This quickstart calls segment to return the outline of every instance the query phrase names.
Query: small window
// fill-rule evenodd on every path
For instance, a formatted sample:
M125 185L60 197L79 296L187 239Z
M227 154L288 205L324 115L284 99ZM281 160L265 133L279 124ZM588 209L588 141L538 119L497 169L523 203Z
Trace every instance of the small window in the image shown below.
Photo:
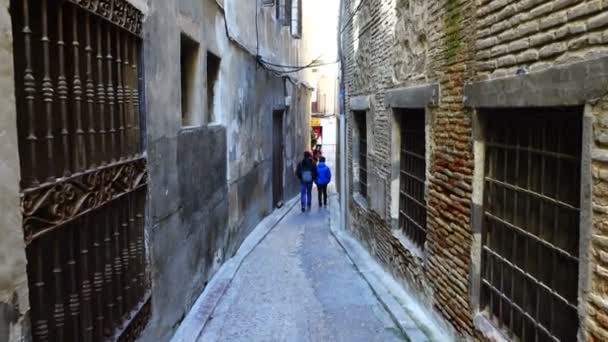
M366 116L366 112L355 112L355 120L359 138L358 149L359 175L359 193L365 198L367 198L368 173L367 164L367 137Z
M209 121L213 122L217 119L214 112L214 107L215 95L219 73L221 60L219 57L208 51L207 56L207 101L209 117Z
M291 31L294 38L302 38L302 0L293 0L292 4L291 19Z
M273 0L262 0L262 5L265 6L273 6L275 1Z
M581 157L582 117L581 108L535 108L512 110L494 110L484 114L486 144L482 240L481 305L485 313L514 335L515 339L523 341L576 341L579 322L577 313L578 297Z
M287 26L291 25L292 0L277 0L276 12L276 16L278 20L282 25Z
M181 54L180 58L181 86L182 125L183 126L189 126L195 124L195 98L196 78L198 74L199 48L199 44L186 35L181 34L181 39L180 50Z
M415 110L399 111L401 144L400 149L400 173L399 182L400 186L399 205L399 228L416 244L423 249L426 238L426 230L427 206L425 193L426 169L425 109Z

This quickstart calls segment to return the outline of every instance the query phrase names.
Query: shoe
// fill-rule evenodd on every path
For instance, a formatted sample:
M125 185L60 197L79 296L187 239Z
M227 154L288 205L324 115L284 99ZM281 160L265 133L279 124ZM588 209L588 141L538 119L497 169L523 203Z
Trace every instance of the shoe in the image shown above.
M301 209L303 213L306 211L306 208L302 207Z
M321 203L319 203L319 207L322 208L323 206L323 204Z
M311 209L311 205L308 205L307 210L310 211Z

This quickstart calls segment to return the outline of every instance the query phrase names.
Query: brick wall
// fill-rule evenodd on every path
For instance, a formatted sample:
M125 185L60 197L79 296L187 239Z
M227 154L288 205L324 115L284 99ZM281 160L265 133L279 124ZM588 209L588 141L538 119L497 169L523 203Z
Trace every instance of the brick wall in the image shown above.
M368 136L368 160L369 178L377 177L384 186L386 210L378 213L351 200L352 229L368 246L372 252L395 275L417 291L421 300L430 303L462 335L474 336L472 318L468 297L470 253L471 240L470 213L471 184L473 165L470 115L462 107L462 95L465 78L471 77L472 62L472 2L456 1L435 1L372 0L364 2L357 16L343 33L346 76L345 74L347 103L350 97L361 95L371 95L371 104L367 124L373 134ZM393 111L384 107L384 98L386 90L400 86L426 84L431 82L440 82L443 101L440 106L431 109L431 115L434 119L432 141L431 174L428 199L429 215L427 243L423 255L411 252L391 230L389 209L392 201L389 188L391 152L390 128ZM347 19L360 2L346 1ZM351 128L349 124L349 142L354 144ZM353 167L352 156L349 152L349 170ZM350 123L354 120L351 112L348 117ZM369 192L381 190L370 188Z
M497 1L481 0L477 10L477 57L480 78L491 78L514 74L518 67L526 66L532 72L546 69L553 66L596 57L608 53L608 21L607 2L599 0L548 0L524 0L517 1L501 0Z
M390 271L416 291L420 299L431 304L460 336L481 340L487 339L473 322L478 308L472 306L472 280L474 267L472 209L473 181L475 166L473 148L473 109L464 107L464 85L474 81L498 79L522 71L534 73L555 67L608 55L608 1L585 0L344 0L343 26L357 6L364 1L358 13L347 25L341 37L345 64L346 104L353 96L370 95L371 103L368 115L368 164L370 184L383 184L384 188L369 188L369 193L383 191L385 210L372 210L375 206L354 200L352 172L349 178L351 193L349 204L352 230ZM385 93L387 89L435 82L440 84L440 104L427 110L432 120L427 202L428 208L427 241L422 255L413 252L396 236L390 221L391 193L391 109L385 108ZM608 98L598 102L589 101L593 123L592 163L590 248L580 253L589 257L590 278L579 304L581 315L581 338L597 341L608 341ZM349 146L355 143L352 130L353 112L347 112ZM352 154L348 152L348 170L354 169Z

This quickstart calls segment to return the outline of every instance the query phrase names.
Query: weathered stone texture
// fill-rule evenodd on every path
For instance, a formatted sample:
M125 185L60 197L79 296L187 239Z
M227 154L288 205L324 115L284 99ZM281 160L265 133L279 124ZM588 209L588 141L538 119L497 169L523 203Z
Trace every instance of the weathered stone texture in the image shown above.
M518 68L526 67L531 71L543 70L552 66L607 55L606 45L608 34L608 17L606 11L606 3L599 0L562 0L540 1L527 0L519 1L495 1L483 0L478 2L476 43L479 73L476 78L483 79L513 75Z
M592 195L593 215L591 231L590 256L589 268L591 269L587 309L588 316L584 323L589 335L589 341L601 341L608 340L608 162L597 160L592 163ZM595 105L593 110L594 118L593 136L594 142L591 147L597 152L608 152L608 146L602 138L608 127L608 98L604 98Z
M608 341L608 159L608 106L604 101L594 102L605 93L601 76L593 77L595 69L608 54L608 6L605 0L497 0L458 0L426 1L370 0L346 27L341 37L345 66L346 101L355 96L370 96L368 115L368 179L391 179L391 108L385 108L386 90L423 84L439 83L440 89L439 104L426 110L432 121L428 186L427 239L422 255L401 242L388 219L392 201L390 189L380 189L386 196L385 211L355 199L353 177L349 177L351 196L349 204L351 229L392 273L418 291L421 300L432 305L454 328L460 336L485 341L498 331L486 331L473 321L480 308L476 307L478 283L474 282L479 261L474 259L472 211L473 182L475 166L473 147L473 108L466 108L465 84L483 80L492 80L521 73L536 73L522 82L548 96L544 99L526 95L522 101L503 101L507 105L518 107L530 102L535 106L549 106L593 104L593 146L581 141L583 149L593 161L591 192L591 227L581 227L583 240L589 230L589 249L581 251L581 285L586 283L586 255L589 254L589 288L582 289L579 305L583 313L580 337L595 341ZM358 143L351 124L347 130L349 145L348 162L350 173L356 173L351 146ZM342 18L349 18L359 1L346 1ZM560 85L572 91L560 99ZM354 122L353 112L347 112L348 123ZM573 64L591 60L596 62L588 64ZM505 87L517 85L506 82ZM375 193L377 187L367 189Z
M352 228L374 253L398 278L406 281L410 287L418 290L422 301L429 302L462 335L473 335L472 313L468 298L471 235L470 220L470 205L473 162L470 118L463 108L462 99L464 81L472 69L467 63L472 59L472 27L472 3L456 1L439 2L401 1L376 1L367 1L368 10L354 17L353 23L345 30L342 38L345 55L347 100L355 95L370 95L372 99L367 123L368 133L368 179L375 177L390 179L391 141L391 118L394 110L385 107L385 92L396 87L439 82L441 89L440 105L430 111L434 119L432 139L431 177L428 201L429 215L427 243L422 257L412 253L391 230L391 224L381 217L391 217L362 207L355 201L350 201ZM385 213L389 213L392 200L390 190L386 187ZM358 3L346 1L346 19ZM357 26L357 22L369 23L363 31ZM352 127L349 126L349 140L353 143ZM349 165L352 170L352 154L349 154ZM367 191L380 191L370 187ZM348 119L353 122L352 112ZM353 189L352 176L349 181Z

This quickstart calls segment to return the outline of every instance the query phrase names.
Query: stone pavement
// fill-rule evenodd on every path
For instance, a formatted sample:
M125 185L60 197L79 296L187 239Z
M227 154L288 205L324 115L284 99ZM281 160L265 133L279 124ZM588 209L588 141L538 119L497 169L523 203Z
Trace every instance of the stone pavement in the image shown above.
M315 203L311 212L301 213L297 205L284 217L244 261L207 323L198 341L375 341L406 341L407 339L376 297L331 234L329 227L329 212L325 209L319 209Z

